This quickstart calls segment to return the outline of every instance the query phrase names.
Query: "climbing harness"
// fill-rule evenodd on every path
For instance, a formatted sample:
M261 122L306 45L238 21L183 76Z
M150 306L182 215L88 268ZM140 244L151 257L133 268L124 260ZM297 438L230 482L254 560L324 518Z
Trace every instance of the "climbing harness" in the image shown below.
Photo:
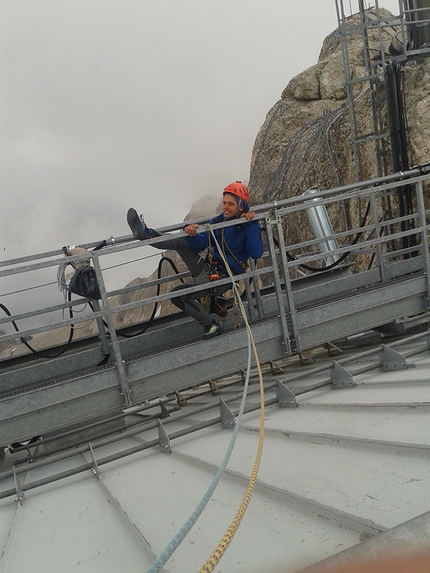
M244 271L249 270L249 264L238 260L225 239L224 228L221 229L221 247L219 244L211 227L208 233L208 245L207 260L210 266L210 270L209 277L211 280L215 280L219 277L219 273L217 267L219 263L213 259L213 248L211 244L211 236L213 233L213 238L216 244L219 254L224 261L224 265L228 265L226 251L227 249L228 253L236 263ZM221 219L218 221L218 217L215 222L221 222Z
M207 256L206 258L209 265L209 277L210 281L214 281L220 278L218 267L218 261L215 261L213 257L213 248L211 245L211 235L208 231L208 243Z
M228 244L225 240L224 235L224 228L221 229L222 245L224 247L226 247L229 253L238 265L245 271L249 269L249 265L248 263L244 263L238 260L234 254L231 250ZM223 253L225 256L225 252L223 249Z

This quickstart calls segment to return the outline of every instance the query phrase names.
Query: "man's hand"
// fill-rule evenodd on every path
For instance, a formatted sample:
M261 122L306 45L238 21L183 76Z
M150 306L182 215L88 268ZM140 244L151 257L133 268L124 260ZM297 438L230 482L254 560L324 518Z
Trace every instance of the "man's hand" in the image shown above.
M240 217L242 218L246 218L248 220L252 220L255 216L255 212L245 212L247 213L242 213Z
M185 233L189 235L190 236L196 236L197 234L197 230L199 226L198 224L191 224L189 225L188 225L183 229Z

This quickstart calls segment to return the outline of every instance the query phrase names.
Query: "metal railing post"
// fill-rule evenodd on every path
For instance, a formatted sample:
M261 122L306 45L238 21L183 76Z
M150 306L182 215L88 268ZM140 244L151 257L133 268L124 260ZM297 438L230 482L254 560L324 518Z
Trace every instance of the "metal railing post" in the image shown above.
M381 228L379 224L377 210L375 202L375 193L371 193L369 198L370 202L371 210L372 221L374 226L375 239L379 239L380 229ZM385 269L382 254L381 243L378 241L376 241L375 250L376 248L376 257L378 266L380 270L381 281L385 283L386 277Z
M259 276L253 277L254 294L258 312L259 319L264 318L264 311L261 297L260 288L260 287L258 283ZM256 265L253 259L251 259L250 262L250 269L253 271L257 270L256 269Z
M92 259L101 295L103 306L103 310L105 314L110 336L117 371L119 380L126 406L131 406L133 402L132 401L123 359L122 358L114 324L112 313L110 308L98 255L92 251Z
M287 306L284 301L286 301L285 296L283 295L276 255L276 249L273 236L272 223L267 216L266 223L267 236L269 248L269 253L273 270L275 291L278 304L280 318L283 337L283 343L285 351L288 355L292 355L292 350L289 331L286 317L286 313L288 310ZM282 225L280 225L280 234L282 237L282 246L279 244L279 252L284 246L282 231ZM276 225L279 221L278 216L276 215Z
M292 328L292 333L295 344L295 346L292 350L299 353L301 352L300 335L298 326L291 282L289 274L289 271L283 232L282 220L278 213L276 213L276 224L278 232L279 253L282 271L284 279L285 290L287 302L290 313ZM291 339L290 341L289 340L291 346Z
M426 278L427 288L427 308L430 308L430 256L428 239L427 232L427 225L423 189L423 184L421 180L416 183L417 195L417 202L419 215L420 225L422 229L421 236L422 254L424 261Z
M106 356L110 354L110 350L103 321L102 316L97 316L96 321L103 354ZM92 299L91 302L95 312L100 312L101 308L98 299Z

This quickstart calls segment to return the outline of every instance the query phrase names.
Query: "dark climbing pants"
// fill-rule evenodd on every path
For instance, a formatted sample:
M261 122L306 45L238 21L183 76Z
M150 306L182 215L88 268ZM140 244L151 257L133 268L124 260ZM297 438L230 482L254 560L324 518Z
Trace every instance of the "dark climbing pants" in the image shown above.
M178 292L179 296L172 299L172 303L198 322L204 327L208 326L212 323L213 317L200 303L198 299L203 298L210 294L220 296L231 288L231 284L227 284L216 286L216 281L211 281L209 277L209 264L197 253L191 250L185 238L169 238L151 246L164 250L173 250L178 253L190 272L193 278L175 287L171 292ZM197 292L181 295L179 291L194 286L202 285L202 289ZM225 278L229 275L225 274L220 274L220 278ZM162 236L153 231L153 236Z

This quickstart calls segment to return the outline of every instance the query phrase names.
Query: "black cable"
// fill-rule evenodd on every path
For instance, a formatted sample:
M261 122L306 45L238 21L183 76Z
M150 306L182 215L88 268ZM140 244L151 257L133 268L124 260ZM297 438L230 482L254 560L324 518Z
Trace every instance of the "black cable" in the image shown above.
M107 244L106 240L103 240L103 241L92 249L92 251L96 251L101 249L108 245Z
M62 350L55 354L45 354L42 352L35 349L22 337L19 338L25 346L34 354L42 358L48 358L46 359L55 358L61 356L69 347L72 341L74 334L74 326L72 323L70 326L69 337L67 342ZM7 307L0 303L0 307L9 317L12 316L10 312ZM12 324L14 327L16 332L20 332L16 322L12 319ZM72 320L73 317L73 311L71 307L69 307L69 315ZM72 301L71 300L71 294L69 291L68 298L68 302Z
M116 333L120 336L127 338L133 338L140 335L144 334L149 327L152 323L155 317L159 302L156 302L154 306L153 310L149 319L142 330L136 333L132 334L128 334L122 330L117 330ZM157 279L161 279L161 271L164 260L169 263L176 274L180 274L173 260L167 257L163 256L160 261L158 265L157 274ZM158 283L157 288L157 292L156 296L159 296L160 292L160 283ZM108 326L104 320L103 323L108 329ZM92 309L91 301L89 303ZM181 282L184 282L181 277Z
M300 264L299 267L312 272L325 272L334 268L338 266L350 255L351 251L348 251L330 265L326 267L312 267L304 263ZM360 226L363 227L365 224L370 208L370 200L367 205L366 212L363 218L363 220ZM352 246L356 244L362 235L362 230L356 236L350 245ZM297 258L292 255L287 251L286 252L287 258L291 261L297 261ZM279 244L275 237L274 239L275 246L279 248Z

